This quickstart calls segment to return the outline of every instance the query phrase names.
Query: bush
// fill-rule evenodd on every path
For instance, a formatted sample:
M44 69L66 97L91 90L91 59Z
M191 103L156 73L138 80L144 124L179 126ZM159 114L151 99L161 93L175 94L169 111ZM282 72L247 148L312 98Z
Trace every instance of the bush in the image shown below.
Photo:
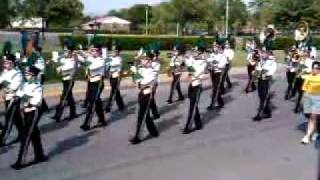
M293 37L278 36L274 42L274 49L277 50L285 50L289 48L295 44L295 41ZM312 46L314 46L318 49L320 49L320 37L318 36L312 38ZM242 48L245 49L246 42L253 39L253 37L243 37L242 40Z
M115 36L107 35L109 36L103 36L105 44L109 49L111 45L111 44L116 41L120 42L123 50L137 50L144 46L154 42L159 42L161 46L161 50L171 50L173 47L177 39L181 40L184 43L193 46L195 46L199 38L200 37L184 37L166 36L160 37L162 36L140 36L136 35L130 36L123 36L119 35ZM86 48L88 44L88 40L87 36L74 36L74 38L76 42L76 44L80 44ZM64 40L71 36L64 35L60 35L59 37L61 45L62 48L63 46ZM206 37L205 40L207 44L211 44L214 40L214 38L210 37Z
M293 38L289 37L277 37L275 41L274 42L274 49L277 50L285 50L294 45L295 44L295 40Z
M78 35L80 36L63 35L65 36L59 36L59 41L62 49L63 49L65 40L72 37L75 42L75 44L78 48L79 45L83 45L81 46L86 49L88 46L88 38L85 36Z

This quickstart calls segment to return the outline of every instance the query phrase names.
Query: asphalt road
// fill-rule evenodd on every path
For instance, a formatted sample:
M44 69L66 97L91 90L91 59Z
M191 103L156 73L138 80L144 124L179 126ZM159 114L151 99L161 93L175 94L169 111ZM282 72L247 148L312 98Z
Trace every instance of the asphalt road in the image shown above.
M209 105L210 93L210 81L205 82L206 90L202 93L200 103L200 110L204 120L204 129L188 135L182 135L181 130L187 118L188 101L171 105L166 104L169 88L168 84L161 84L156 97L162 119L155 121L160 133L160 137L156 139L149 139L139 145L129 145L128 140L133 133L137 114L137 92L135 88L121 89L128 107L127 112L118 112L115 105L111 114L106 115L109 125L102 129L95 129L89 132L82 132L79 127L83 120L84 116L72 121L57 124L49 118L54 112L44 116L41 123L42 136L45 149L50 158L49 162L37 165L18 171L10 170L9 165L16 161L17 147L13 146L0 150L0 179L7 180L112 180L246 180L311 180L316 179L317 167L317 145L302 146L299 142L303 135L304 126L301 116L293 114L292 110L294 106L293 102L282 100L286 84L283 70L279 70L280 75L276 77L272 89L275 93L273 100L274 109L273 118L259 123L252 122L251 118L255 115L258 102L256 93L246 94L243 91L246 79L245 71L233 75L234 88L223 97L227 103L222 111L207 112L205 108ZM52 106L58 102L58 98L49 98L49 102ZM187 91L187 83L182 83L183 91ZM105 91L104 98L110 92ZM83 98L81 96L77 96L78 101ZM79 107L78 111L85 111Z

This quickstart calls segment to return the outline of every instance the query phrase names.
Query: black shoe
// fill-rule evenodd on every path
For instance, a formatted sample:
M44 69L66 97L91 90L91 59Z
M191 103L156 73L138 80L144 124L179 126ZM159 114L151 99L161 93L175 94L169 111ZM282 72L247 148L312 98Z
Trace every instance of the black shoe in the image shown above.
M106 127L107 126L107 122L105 121L99 121L97 125L97 127Z
M46 162L50 159L46 156L39 156L41 157L36 157L34 161L32 162L35 164Z
M228 84L227 88L230 89L234 86L232 84Z
M160 115L158 114L159 115L154 115L153 118L155 120L160 119Z
M202 130L203 129L203 125L200 125L195 128L197 130Z
M124 106L120 108L119 107L119 111L125 111L126 109L126 107Z
M245 89L245 93L248 94L250 91L247 89Z
M110 113L111 112L111 108L110 107L106 107L105 110L106 113Z
M0 147L3 147L7 145L5 143L1 141L0 143Z
M69 121L70 121L79 117L79 115L77 114L72 114L74 115L70 115L67 119Z
M20 170L26 167L25 166L25 165L20 164L22 163L17 162L16 163L11 165L11 168L16 170Z
M286 100L289 100L289 95L287 95L283 98Z
M54 118L54 119L57 123L61 123L59 122L63 121L59 118Z
M80 128L84 131L89 131L90 130L90 126L86 125L81 125Z
M139 138L135 137L131 139L130 138L129 142L134 145L138 144L142 142Z
M55 116L51 117L51 119L55 120L57 123L61 122L61 117L56 116L58 115L53 115Z
M224 108L224 104L216 106L215 105L215 109L219 110L223 108Z
M263 117L264 119L268 119L272 118L272 115L270 114L264 114Z
M192 131L190 129L184 128L186 129L183 129L182 133L185 134L190 134Z
M173 103L173 101L171 100L167 100L167 102L169 105Z
M154 138L159 137L159 133L158 132L150 135L153 137Z
M300 108L298 107L297 106L294 110L294 113L297 114L300 112Z
M207 109L209 111L214 110L215 109L213 105L212 104L208 106Z
M183 97L178 97L180 98L176 101L184 101L186 99Z
M258 122L262 120L262 117L258 115L254 117L253 120L253 121Z

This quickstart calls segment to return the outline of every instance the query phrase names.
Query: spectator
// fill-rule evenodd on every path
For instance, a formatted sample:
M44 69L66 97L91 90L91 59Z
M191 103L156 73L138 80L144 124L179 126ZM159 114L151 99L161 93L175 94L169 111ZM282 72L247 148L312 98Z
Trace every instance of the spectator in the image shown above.
M301 143L305 144L309 144L312 136L317 128L317 119L320 114L320 62L314 62L312 66L312 74L305 77L305 81L303 87L303 91L305 92L304 103L304 112L309 119L308 126L306 134L301 141Z

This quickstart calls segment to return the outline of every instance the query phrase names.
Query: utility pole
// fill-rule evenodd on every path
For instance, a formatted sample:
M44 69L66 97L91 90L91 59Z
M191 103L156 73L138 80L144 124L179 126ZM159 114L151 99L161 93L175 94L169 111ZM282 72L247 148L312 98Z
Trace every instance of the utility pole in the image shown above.
M229 0L226 0L226 15L225 30L225 36L227 39L229 32Z
M146 32L145 32L147 36L148 34L148 27L149 21L148 23L149 19L149 6L150 5L146 4L146 25L145 26Z

